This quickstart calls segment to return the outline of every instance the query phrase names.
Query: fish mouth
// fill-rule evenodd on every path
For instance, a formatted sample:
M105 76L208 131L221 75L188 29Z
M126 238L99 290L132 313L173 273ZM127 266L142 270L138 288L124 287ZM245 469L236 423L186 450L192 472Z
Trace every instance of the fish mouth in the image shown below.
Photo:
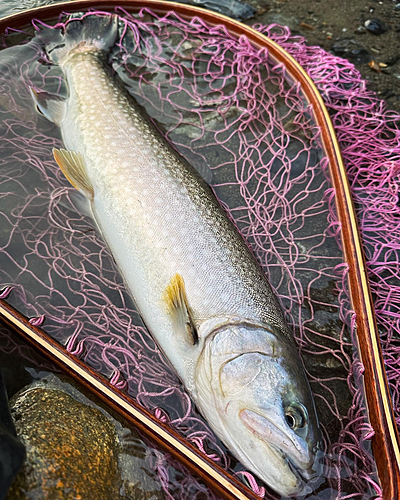
M257 435L265 444L280 463L284 463L297 481L299 490L295 493L303 493L306 483L316 476L316 472L313 468L314 464L314 460L304 460L304 465L300 465L281 448L277 443L278 441L287 445L287 447L291 444L298 453L305 452L296 443L290 435L275 422L264 416L262 416L255 412L246 409L241 411L239 415L241 419L246 426L252 433Z
M310 481L316 477L316 473L311 466L309 469L299 468L288 455L275 445L268 443L268 446L274 455L283 462L286 462L287 466L297 482L296 487L292 489L294 490L289 494L289 498L294 495L298 498L302 498L312 492L313 488L309 485Z

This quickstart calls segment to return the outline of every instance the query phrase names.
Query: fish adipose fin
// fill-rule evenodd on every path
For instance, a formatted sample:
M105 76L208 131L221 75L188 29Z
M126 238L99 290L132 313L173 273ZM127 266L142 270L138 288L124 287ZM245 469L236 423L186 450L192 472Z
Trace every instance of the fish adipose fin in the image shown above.
M61 124L65 115L66 109L66 105L65 100L63 97L47 93L47 92L30 87L30 91L34 101L38 109L47 119L56 124L59 125Z
M109 51L116 41L118 36L118 17L115 15L97 15L89 14L77 19L71 17L66 24L64 32L57 43L48 44L44 35L43 40L46 45L46 52L51 61L62 66L68 58L76 53L92 51ZM39 39L41 37L39 32Z
M94 194L94 188L87 174L85 162L83 155L74 151L72 151L53 149L53 153L55 160L71 185L84 194L89 200L93 200Z
M175 274L172 278L164 293L164 298L172 318L174 330L188 342L193 345L198 344L198 335L187 298L184 281L180 274Z

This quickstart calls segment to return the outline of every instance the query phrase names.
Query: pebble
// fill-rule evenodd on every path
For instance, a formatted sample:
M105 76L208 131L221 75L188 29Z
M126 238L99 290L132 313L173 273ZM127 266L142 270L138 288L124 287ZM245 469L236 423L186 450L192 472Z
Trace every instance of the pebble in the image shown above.
M400 59L400 53L389 58L386 62L387 66L392 66L396 64Z
M384 22L377 18L373 18L366 21L365 21L364 25L367 30L373 34L378 35L385 33L388 29L387 25Z
M360 26L356 29L355 33L358 34L363 34L367 33L367 31L365 27L364 26Z
M333 52L341 57L345 57L352 62L360 64L368 63L372 58L371 54L358 42L351 38L344 38L335 42L332 47Z
M374 70L374 71L381 72L381 69L379 64L375 61L370 61L368 64L370 68Z

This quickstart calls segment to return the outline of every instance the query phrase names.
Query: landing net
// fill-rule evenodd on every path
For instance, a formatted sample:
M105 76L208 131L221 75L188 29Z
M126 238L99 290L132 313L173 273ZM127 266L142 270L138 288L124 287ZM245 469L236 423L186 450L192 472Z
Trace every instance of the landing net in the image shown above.
M121 79L172 144L204 175L250 245L281 300L307 370L323 432L324 444L323 481L316 482L309 498L362 499L381 495L369 443L374 433L367 421L362 384L363 367L355 351L355 316L350 307L347 286L347 265L343 260L333 187L312 111L298 84L287 79L284 65L271 60L267 51L254 48L244 36L236 40L224 27L210 27L197 17L189 23L172 13L160 18L145 9L134 17L117 8L125 24L122 40L112 54L113 65ZM78 212L74 192L53 160L51 149L62 147L58 128L36 112L28 86L67 96L67 90L58 67L50 66L30 27L23 32L10 31L0 55L0 153L0 280L10 303L40 323L45 318L43 328L72 353L109 378L115 386L128 391L138 402L169 424L220 465L238 475L262 497L276 498L255 476L242 467L210 430L144 327L110 255L90 219ZM342 149L357 207L395 409L399 412L399 371L400 293L398 285L400 236L398 187L399 163L399 118L369 93L354 66L315 47L307 47L302 38L291 36L288 29L275 25L256 28L280 44L300 62L317 84L331 114ZM148 460L149 470L156 471L167 498L214 498L213 494L170 458L159 452ZM36 29L47 29L45 23L35 21ZM16 348L10 341L4 350Z

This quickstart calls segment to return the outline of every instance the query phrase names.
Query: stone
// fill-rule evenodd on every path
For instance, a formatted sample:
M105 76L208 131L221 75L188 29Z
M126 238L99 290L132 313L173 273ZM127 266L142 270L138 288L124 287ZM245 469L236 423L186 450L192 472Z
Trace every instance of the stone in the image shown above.
M33 500L60 499L73 498L77 500L84 499L110 500L119 497L120 479L118 473L118 457L117 436L113 425L98 409L82 404L69 395L57 390L49 390L41 388L27 389L11 400L12 413L18 433L27 450L27 461L10 489L7 500L29 499Z
M10 401L11 411L18 436L26 447L27 458L10 489L5 500L93 500L163 500L164 496L160 484L148 471L148 466L145 459L148 448L138 436L113 414L90 394L77 388L75 383L64 377L47 374L45 378L37 380L13 396ZM135 442L135 447L129 446L129 442Z
M179 3L187 3L193 5L202 7L219 13L241 21L251 19L256 13L256 9L250 5L242 1L236 0L178 0Z
M356 64L361 64L368 63L372 58L371 54L360 43L355 40L351 38L343 38L335 42L332 47L332 51L339 56L347 58L350 61Z
M367 30L372 33L376 35L380 35L386 32L388 29L387 25L382 21L380 19L374 18L375 19L370 19L366 21L365 21L364 25Z

